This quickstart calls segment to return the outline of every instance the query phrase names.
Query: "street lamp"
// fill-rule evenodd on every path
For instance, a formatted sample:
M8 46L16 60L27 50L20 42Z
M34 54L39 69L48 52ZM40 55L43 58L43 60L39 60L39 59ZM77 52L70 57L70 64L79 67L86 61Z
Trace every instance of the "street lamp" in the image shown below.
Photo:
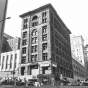
M1 22L7 19L10 19L12 17L8 17L2 20L0 20L0 22Z

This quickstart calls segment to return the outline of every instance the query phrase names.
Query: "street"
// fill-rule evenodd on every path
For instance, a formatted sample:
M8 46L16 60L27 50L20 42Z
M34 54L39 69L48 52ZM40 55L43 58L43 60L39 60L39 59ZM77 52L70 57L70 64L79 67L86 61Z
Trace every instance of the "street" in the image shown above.
M58 88L88 88L88 86L61 86ZM4 86L0 86L0 88L26 88L23 86L11 86L13 87L6 85ZM38 88L56 88L58 87L48 86L40 86L42 87L37 87ZM36 87L32 86L31 86L29 87L27 88L36 88Z

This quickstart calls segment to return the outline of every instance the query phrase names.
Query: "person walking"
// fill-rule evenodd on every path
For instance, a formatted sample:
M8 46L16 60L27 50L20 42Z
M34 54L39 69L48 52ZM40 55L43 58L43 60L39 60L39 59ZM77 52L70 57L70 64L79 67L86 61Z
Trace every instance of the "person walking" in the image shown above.
M24 88L28 88L28 82L26 78L24 78L24 84L25 82Z

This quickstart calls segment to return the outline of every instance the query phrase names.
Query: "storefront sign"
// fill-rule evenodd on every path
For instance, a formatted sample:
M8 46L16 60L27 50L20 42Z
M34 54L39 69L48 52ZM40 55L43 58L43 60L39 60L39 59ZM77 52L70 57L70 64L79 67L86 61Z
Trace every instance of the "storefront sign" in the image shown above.
M48 62L43 63L45 62L41 63L41 65L39 66L43 67L50 66L50 63Z

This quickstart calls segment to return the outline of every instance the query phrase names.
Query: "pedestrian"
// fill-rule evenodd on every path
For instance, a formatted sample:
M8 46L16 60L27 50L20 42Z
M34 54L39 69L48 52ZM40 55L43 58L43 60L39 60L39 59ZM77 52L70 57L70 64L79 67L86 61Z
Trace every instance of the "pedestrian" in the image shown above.
M28 82L26 78L24 78L24 83L25 83L24 87L27 88L28 88Z
M51 81L51 85L54 86L55 86L55 80L52 76Z

